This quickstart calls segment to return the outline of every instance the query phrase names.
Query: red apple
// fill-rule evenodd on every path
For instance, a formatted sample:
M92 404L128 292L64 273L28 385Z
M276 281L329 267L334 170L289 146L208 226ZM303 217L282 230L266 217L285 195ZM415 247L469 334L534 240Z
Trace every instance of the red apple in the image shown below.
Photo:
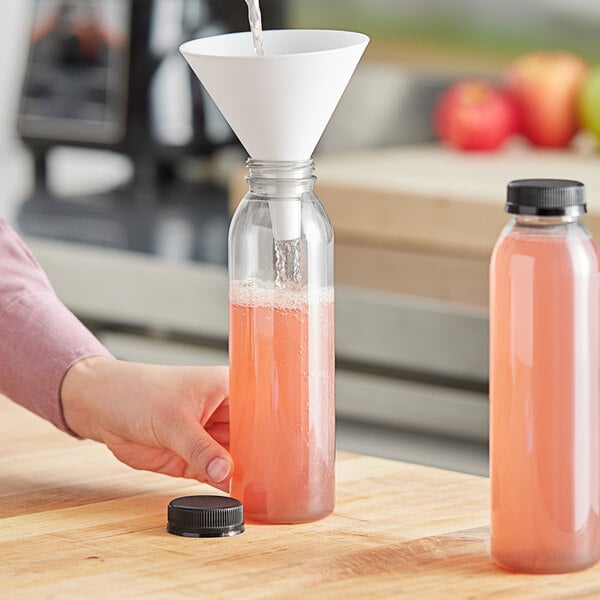
M463 81L453 85L444 91L437 101L434 114L435 128L440 138L453 147L461 150L480 151L494 150L500 147L517 128L517 117L514 104L505 92L484 81Z
M522 132L533 145L548 147L563 147L569 144L579 127L577 102L578 96L589 70L587 64L577 55L566 52L552 52L540 51L526 54L518 58L509 66L507 80L508 88L519 108Z

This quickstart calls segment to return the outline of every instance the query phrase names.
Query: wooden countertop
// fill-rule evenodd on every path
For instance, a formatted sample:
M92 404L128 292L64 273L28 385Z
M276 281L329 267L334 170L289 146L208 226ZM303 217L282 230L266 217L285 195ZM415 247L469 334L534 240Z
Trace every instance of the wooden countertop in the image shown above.
M248 526L244 535L222 539L187 539L165 533L166 506L171 497L212 491L208 487L155 474L134 471L117 462L101 444L71 439L9 401L0 397L0 596L7 598L297 598L481 598L491 594L495 598L599 597L600 593L600 568L563 576L529 576L508 574L495 567L488 553L488 479L370 457L340 454L337 466L337 509L331 517L315 523L297 526Z

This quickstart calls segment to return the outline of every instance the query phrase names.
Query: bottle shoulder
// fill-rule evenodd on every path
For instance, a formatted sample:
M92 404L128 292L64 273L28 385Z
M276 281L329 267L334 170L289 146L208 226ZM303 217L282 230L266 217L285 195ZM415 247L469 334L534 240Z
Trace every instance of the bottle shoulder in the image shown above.
M572 222L568 222L540 225L535 224L521 223L511 220L507 224L503 229L499 236L495 246L500 247L507 244L519 243L525 246L539 244L561 244L568 245L571 243L581 244L590 243L594 243L593 237L587 226L581 221L577 220Z
M322 204L314 194L306 193L294 198L277 198L256 196L249 191L240 202L233 213L229 230L229 239L260 232L261 237L268 231L272 231L277 237L282 224L289 224L292 220L295 224L294 228L295 234L291 237L303 237L310 241L333 240L333 229L328 216Z
M594 238L585 224L579 221L568 223L558 224L554 226L531 226L509 222L500 235L496 243L492 254L491 263L492 271L508 264L515 257L525 258L536 261L539 265L547 263L552 268L558 269L564 261L565 269L570 265L585 264L591 269L598 270L599 261L597 248Z

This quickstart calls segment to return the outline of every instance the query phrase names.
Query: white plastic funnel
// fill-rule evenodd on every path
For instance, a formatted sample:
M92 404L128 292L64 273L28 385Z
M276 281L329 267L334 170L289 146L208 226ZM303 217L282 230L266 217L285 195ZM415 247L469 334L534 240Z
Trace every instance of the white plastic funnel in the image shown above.
M223 114L251 158L263 160L289 161L309 159L334 111L369 41L366 35L347 31L286 29L263 31L265 56L257 56L254 51L250 32L228 34L192 40L183 44L180 50Z
M264 56L257 56L254 50L251 32L229 34L192 40L182 45L180 50L227 120L252 159L270 161L287 161L306 160L310 158L346 87L369 41L367 36L355 32L323 30L289 30L263 31ZM301 205L299 199L280 200L269 202L275 240L298 239L301 231Z

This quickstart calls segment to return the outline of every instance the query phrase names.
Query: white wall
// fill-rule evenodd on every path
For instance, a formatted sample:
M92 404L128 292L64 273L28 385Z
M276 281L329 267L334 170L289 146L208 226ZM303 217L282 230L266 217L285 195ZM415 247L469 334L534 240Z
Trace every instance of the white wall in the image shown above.
M0 3L0 91L0 144L0 156L15 144L15 121L18 99L25 66L29 41L32 0L5 0Z
M16 117L19 97L28 52L32 8L33 4L32 0L1 0L0 5L0 217L14 223L19 205L31 190L31 162L29 156L18 139L16 133Z

